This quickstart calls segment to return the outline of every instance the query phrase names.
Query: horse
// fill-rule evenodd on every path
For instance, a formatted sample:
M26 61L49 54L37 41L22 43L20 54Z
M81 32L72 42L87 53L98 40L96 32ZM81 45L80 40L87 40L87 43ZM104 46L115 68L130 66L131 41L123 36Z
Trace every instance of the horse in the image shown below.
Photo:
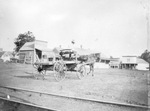
M93 77L94 75L94 64L96 60L94 55L92 54L89 55L83 55L77 58L77 59L83 63L84 63L89 66L90 69L88 73L87 74L88 76L91 72Z

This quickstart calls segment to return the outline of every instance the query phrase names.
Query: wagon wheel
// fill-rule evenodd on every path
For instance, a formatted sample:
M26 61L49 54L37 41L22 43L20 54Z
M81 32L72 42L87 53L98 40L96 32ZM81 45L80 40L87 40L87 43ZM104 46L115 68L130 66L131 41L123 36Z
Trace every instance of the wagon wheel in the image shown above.
M61 81L65 79L66 65L64 63L60 62L56 62L54 65L54 70L53 68L54 74L54 78L55 76L56 81Z
M36 70L38 73L38 74L42 76L43 80L46 79L44 77L46 74L46 70L44 70L40 67L42 66L38 64L33 64L33 66ZM39 78L35 75L37 74L33 74L33 76L37 79Z
M81 67L80 65L77 71L77 75L79 79L81 79L85 77L86 75L86 70L85 65L81 65Z

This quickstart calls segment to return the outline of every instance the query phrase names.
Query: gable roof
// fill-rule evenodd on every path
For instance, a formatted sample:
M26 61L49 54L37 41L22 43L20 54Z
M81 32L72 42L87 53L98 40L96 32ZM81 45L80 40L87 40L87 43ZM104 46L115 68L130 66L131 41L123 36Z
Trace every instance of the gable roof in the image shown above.
M61 50L63 49L59 47L55 47L53 50L53 52L57 53L57 55L60 51Z
M28 51L26 50L31 51L35 50L34 49L34 48L42 51L51 51L52 49L47 48L47 42L45 41L36 40L33 42L26 42L20 49L20 51ZM44 45L43 46L43 44L44 44Z
M1 54L0 58L3 59L6 57L8 57L12 58L13 56L12 52L10 51L3 51Z
M27 50L34 50L34 42L26 42L20 49L20 51Z
M138 56L134 56L130 55L132 56L128 55L126 56L121 56L124 57L136 57Z
M137 63L148 64L148 62L147 62L143 59L137 57Z

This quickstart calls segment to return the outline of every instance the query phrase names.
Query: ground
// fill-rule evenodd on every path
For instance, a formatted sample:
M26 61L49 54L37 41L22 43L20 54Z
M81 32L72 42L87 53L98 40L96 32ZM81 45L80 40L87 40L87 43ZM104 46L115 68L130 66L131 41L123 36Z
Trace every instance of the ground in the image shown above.
M58 82L54 79L53 74L53 72L47 72L46 79L47 80L42 80L42 79L39 75L38 78L40 79L36 80L34 76L37 72L33 69L32 65L21 64L15 63L0 63L0 85L17 87L21 88L28 89L45 92L73 97L81 97L83 98L97 100L123 103L139 105L144 105L144 106L148 105L148 76L149 72L147 71L130 70L116 69L95 69L94 76L94 78L90 75L81 80L78 79L75 73L71 72L67 72L65 81Z

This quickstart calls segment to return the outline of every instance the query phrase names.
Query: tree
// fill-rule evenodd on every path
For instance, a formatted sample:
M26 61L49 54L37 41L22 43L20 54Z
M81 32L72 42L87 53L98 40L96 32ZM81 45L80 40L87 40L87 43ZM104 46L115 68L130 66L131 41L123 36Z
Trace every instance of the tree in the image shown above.
M145 60L145 61L149 63L149 72L150 70L150 52L147 50L145 50L143 54L142 52L141 58Z
M35 38L32 32L29 31L23 34L19 34L17 38L16 38L14 43L16 46L14 49L17 53L21 47L27 42L32 42L36 39Z
M150 52L146 50L141 54L141 58L148 62L149 64L150 62Z

